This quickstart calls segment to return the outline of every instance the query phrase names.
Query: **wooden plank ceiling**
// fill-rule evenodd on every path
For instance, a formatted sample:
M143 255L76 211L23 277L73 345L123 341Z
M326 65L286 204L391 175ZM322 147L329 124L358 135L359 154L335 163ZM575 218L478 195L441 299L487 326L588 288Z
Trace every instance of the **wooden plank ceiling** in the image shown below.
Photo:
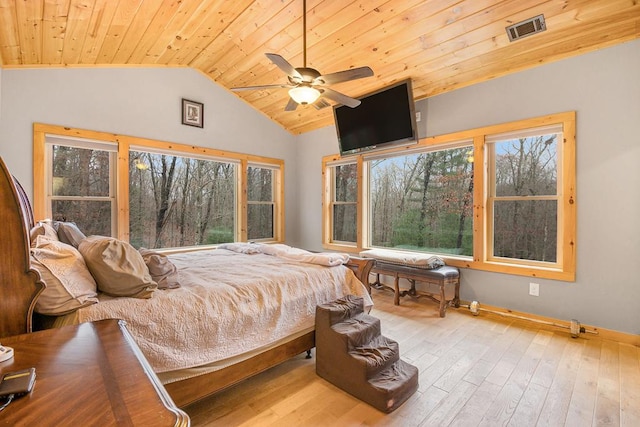
M307 65L325 74L368 64L374 71L374 77L337 84L331 87L354 98L405 78L412 78L415 99L420 99L542 64L640 37L640 1L634 0L307 0ZM0 58L3 68L101 66L182 66L197 69L224 87L288 83L286 75L265 57L266 52L280 54L296 68L303 64L303 1L297 0L0 0ZM283 111L288 99L287 89L233 92L295 135L334 123L331 108L317 110L311 106L302 106L291 112ZM545 32L510 43L504 27L543 13L548 27Z

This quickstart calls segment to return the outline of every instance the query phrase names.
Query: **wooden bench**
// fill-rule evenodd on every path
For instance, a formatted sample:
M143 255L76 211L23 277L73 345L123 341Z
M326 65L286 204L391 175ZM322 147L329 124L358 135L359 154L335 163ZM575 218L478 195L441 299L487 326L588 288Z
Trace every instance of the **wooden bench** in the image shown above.
M452 305L459 308L460 302L459 296L460 278L459 268L445 265L434 269L429 269L419 265L406 264L377 258L375 251L365 251L360 255L376 259L371 272L376 275L376 281L368 285L376 289L387 289L394 292L394 304L399 306L401 297L408 296L415 298L425 297L439 303L439 317L445 317L447 306ZM439 292L430 292L416 289L416 281L438 286ZM380 282L380 275L394 276L394 288L390 287ZM400 278L408 280L411 286L408 290L401 290L399 283ZM454 294L452 299L447 300L445 287L454 287Z

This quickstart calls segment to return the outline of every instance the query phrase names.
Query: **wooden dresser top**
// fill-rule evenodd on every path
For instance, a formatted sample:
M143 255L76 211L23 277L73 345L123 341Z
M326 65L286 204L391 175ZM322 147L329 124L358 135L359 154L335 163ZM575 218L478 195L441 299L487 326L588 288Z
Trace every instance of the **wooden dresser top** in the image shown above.
M0 374L32 367L36 367L36 382L31 394L17 398L0 413L0 426L38 425L165 426L188 426L190 422L188 416L175 406L130 335L123 321L106 320L15 336L1 339L2 345L14 348L14 358L0 363Z

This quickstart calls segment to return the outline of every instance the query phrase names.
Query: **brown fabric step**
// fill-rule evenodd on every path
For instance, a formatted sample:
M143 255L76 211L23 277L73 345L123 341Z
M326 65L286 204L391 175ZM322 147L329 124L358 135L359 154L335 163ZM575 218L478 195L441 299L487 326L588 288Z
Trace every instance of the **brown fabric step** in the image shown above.
M328 313L329 326L335 324L356 316L359 314L364 312L363 308L364 304L363 298L353 295L346 295L346 296L332 302L324 304L318 306L318 309L329 312Z
M348 353L361 363L366 366L367 378L371 378L383 371L387 369L399 360L399 346L397 342L381 335L370 341L366 344L355 348Z
M418 388L418 369L414 366L400 359L391 366L370 379L369 383L375 392L368 393L367 399L361 398L383 412L390 412L396 409L410 397Z
M334 324L331 328L335 333L342 337L345 343L344 350L349 351L355 348L366 344L380 335L381 331L381 325L379 319L363 313L361 313L352 318L346 319L339 323Z
M399 359L399 346L397 342L381 335L380 319L362 312L362 297L347 297L328 304L319 305L316 310L316 373L331 383L383 412L391 412L403 403L418 388L418 369Z

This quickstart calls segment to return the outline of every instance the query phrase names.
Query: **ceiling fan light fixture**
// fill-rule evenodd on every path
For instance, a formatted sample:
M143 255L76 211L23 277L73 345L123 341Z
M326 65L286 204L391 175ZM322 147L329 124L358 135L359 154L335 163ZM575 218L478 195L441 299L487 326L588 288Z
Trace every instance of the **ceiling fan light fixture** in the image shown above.
M355 99L327 87L326 85L350 81L375 75L370 67L358 67L323 75L314 68L307 67L306 18L306 0L303 0L303 51L303 67L294 67L280 55L273 53L265 53L266 57L278 68L286 74L288 79L288 84L277 84L239 87L231 88L235 91L246 90L256 90L272 88L291 88L288 92L290 97L284 109L288 112L296 110L298 104L304 105L313 104L317 110L330 106L329 102L325 101L322 97L347 106L354 108L360 105L360 100Z
M289 90L289 94L291 98L299 104L305 105L314 103L320 96L321 94L319 90L310 86L299 86L293 88Z

